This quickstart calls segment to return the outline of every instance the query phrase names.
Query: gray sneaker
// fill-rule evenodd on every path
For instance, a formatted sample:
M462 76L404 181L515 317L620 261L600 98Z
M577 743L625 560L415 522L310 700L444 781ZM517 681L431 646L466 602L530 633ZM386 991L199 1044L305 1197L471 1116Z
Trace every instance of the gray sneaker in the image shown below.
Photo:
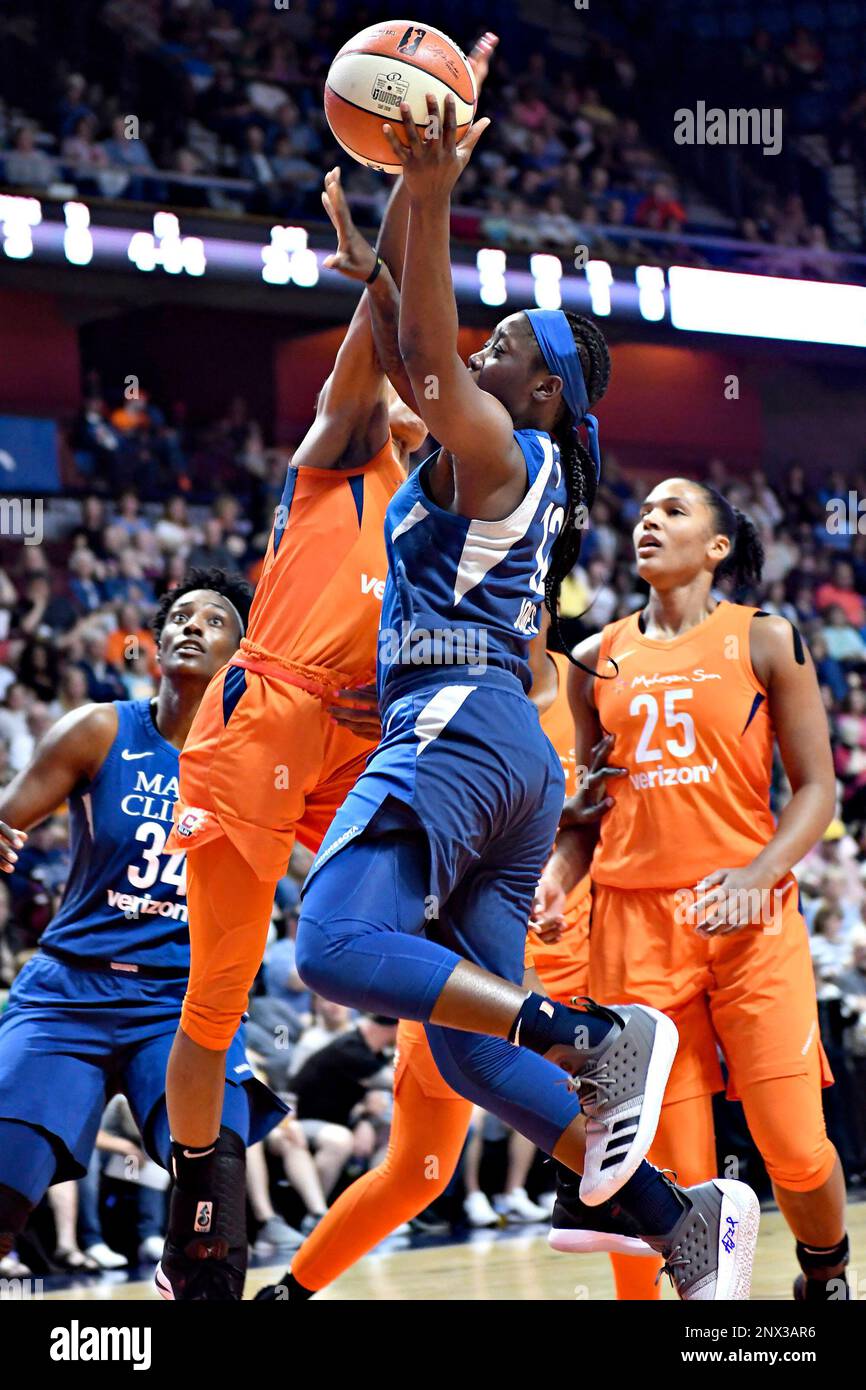
M576 1020L577 1048L558 1045L544 1054L572 1075L586 1119L586 1155L579 1199L588 1206L598 1206L609 1200L637 1170L655 1136L666 1084L679 1043L676 1025L662 1013L640 1004L616 1005L608 1009L587 999L581 1001L590 1013L608 1018L614 1026L602 1042L589 1052L579 1047L579 1024Z
M661 1237L644 1236L644 1240L664 1256L665 1263L660 1273L667 1273L680 1298L685 1301L749 1300L753 1261L760 1220L760 1207L756 1194L745 1184L736 1180L715 1179L687 1189L677 1188L680 1198L688 1205L672 1230Z
M289 1226L281 1216L275 1215L264 1222L258 1233L254 1247L255 1255L266 1257L292 1252L300 1247L304 1239L302 1233Z

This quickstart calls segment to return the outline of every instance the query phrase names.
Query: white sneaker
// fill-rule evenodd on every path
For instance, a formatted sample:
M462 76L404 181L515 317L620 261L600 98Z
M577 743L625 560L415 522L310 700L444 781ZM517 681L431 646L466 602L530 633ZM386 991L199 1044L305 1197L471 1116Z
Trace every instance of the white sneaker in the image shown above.
M98 1242L86 1248L85 1254L95 1261L99 1268L103 1270L114 1270L128 1267L128 1261L124 1256L113 1250L104 1242Z
M519 1187L506 1194L494 1197L494 1209L509 1221L519 1223L533 1223L544 1222L547 1218L548 1213L540 1206L529 1199L524 1188Z
M464 1201L464 1211L471 1226L478 1228L496 1226L500 1224L500 1218L494 1210L484 1192L477 1191L468 1195Z
M557 1198L556 1190L539 1194L538 1200L538 1204L544 1211L548 1218L552 1215Z
M164 1247L164 1238L156 1235L151 1235L141 1242L138 1249L138 1259L140 1264L157 1264L161 1259Z

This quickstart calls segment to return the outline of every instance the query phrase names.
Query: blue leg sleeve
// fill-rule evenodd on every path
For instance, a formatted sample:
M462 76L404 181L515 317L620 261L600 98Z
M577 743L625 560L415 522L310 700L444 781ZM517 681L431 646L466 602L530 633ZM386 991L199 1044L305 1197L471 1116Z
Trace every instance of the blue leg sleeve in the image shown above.
M426 1021L444 985L461 956L417 934L423 929L426 886L426 846L421 838L404 835L355 840L318 871L307 889L296 942L296 966L302 978L314 991L352 1007L389 1016ZM514 1047L506 1040L429 1025L427 1031L440 1073L461 1095L483 1106L549 1153L580 1110L576 1095L568 1090L562 1071L527 1049Z
M519 1131L546 1153L551 1154L563 1132L581 1112L576 1094L568 1089L564 1072L537 1054L499 1038L429 1025L426 1031L436 1065L442 1076L458 1093L496 1115L502 1122Z
M368 1012L424 1022L461 957L424 937L428 850L422 836L401 834L353 841L315 874L306 892L296 940L296 968L304 983L329 999Z

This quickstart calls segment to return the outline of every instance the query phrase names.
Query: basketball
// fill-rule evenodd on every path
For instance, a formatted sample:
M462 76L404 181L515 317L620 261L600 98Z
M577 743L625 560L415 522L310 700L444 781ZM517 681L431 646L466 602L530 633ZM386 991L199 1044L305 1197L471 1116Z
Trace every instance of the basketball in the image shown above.
M440 30L401 19L368 26L344 45L334 58L327 77L324 98L326 116L334 136L345 151L365 166L390 173L402 172L382 131L383 122L391 123L399 139L406 143L400 113L400 102L408 102L415 123L426 126L428 119L426 94L433 93L442 111L447 94L455 96L458 144L471 126L475 113L477 94L474 72L462 50Z

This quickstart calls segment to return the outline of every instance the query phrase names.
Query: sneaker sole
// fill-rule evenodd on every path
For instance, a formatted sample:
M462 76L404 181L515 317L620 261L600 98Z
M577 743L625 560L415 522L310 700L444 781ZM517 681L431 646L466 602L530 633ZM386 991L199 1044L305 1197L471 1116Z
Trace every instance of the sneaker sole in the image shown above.
M627 1255L659 1258L658 1253L639 1238L609 1233L593 1232L582 1230L561 1230L551 1229L548 1236L548 1243L551 1249L563 1253L571 1254L614 1253Z
M728 1216L739 1224L733 1259L727 1271L728 1277L722 1281L717 1280L712 1301L744 1301L750 1298L752 1270L760 1222L760 1206L757 1196L746 1184L728 1179L715 1179L715 1185L723 1194L720 1220L723 1230Z
M166 1278L164 1274L160 1263L158 1264L154 1273L154 1285L161 1298L167 1301L175 1301L175 1297L170 1283Z
M587 1206L599 1206L615 1195L634 1174L645 1156L655 1136L667 1082L678 1047L679 1037L676 1025L665 1015L647 1006L640 1005L641 1010L652 1017L656 1026L652 1051L647 1070L643 1103L634 1140L619 1164L598 1175L593 1186L585 1186L585 1178L580 1181L579 1197Z

